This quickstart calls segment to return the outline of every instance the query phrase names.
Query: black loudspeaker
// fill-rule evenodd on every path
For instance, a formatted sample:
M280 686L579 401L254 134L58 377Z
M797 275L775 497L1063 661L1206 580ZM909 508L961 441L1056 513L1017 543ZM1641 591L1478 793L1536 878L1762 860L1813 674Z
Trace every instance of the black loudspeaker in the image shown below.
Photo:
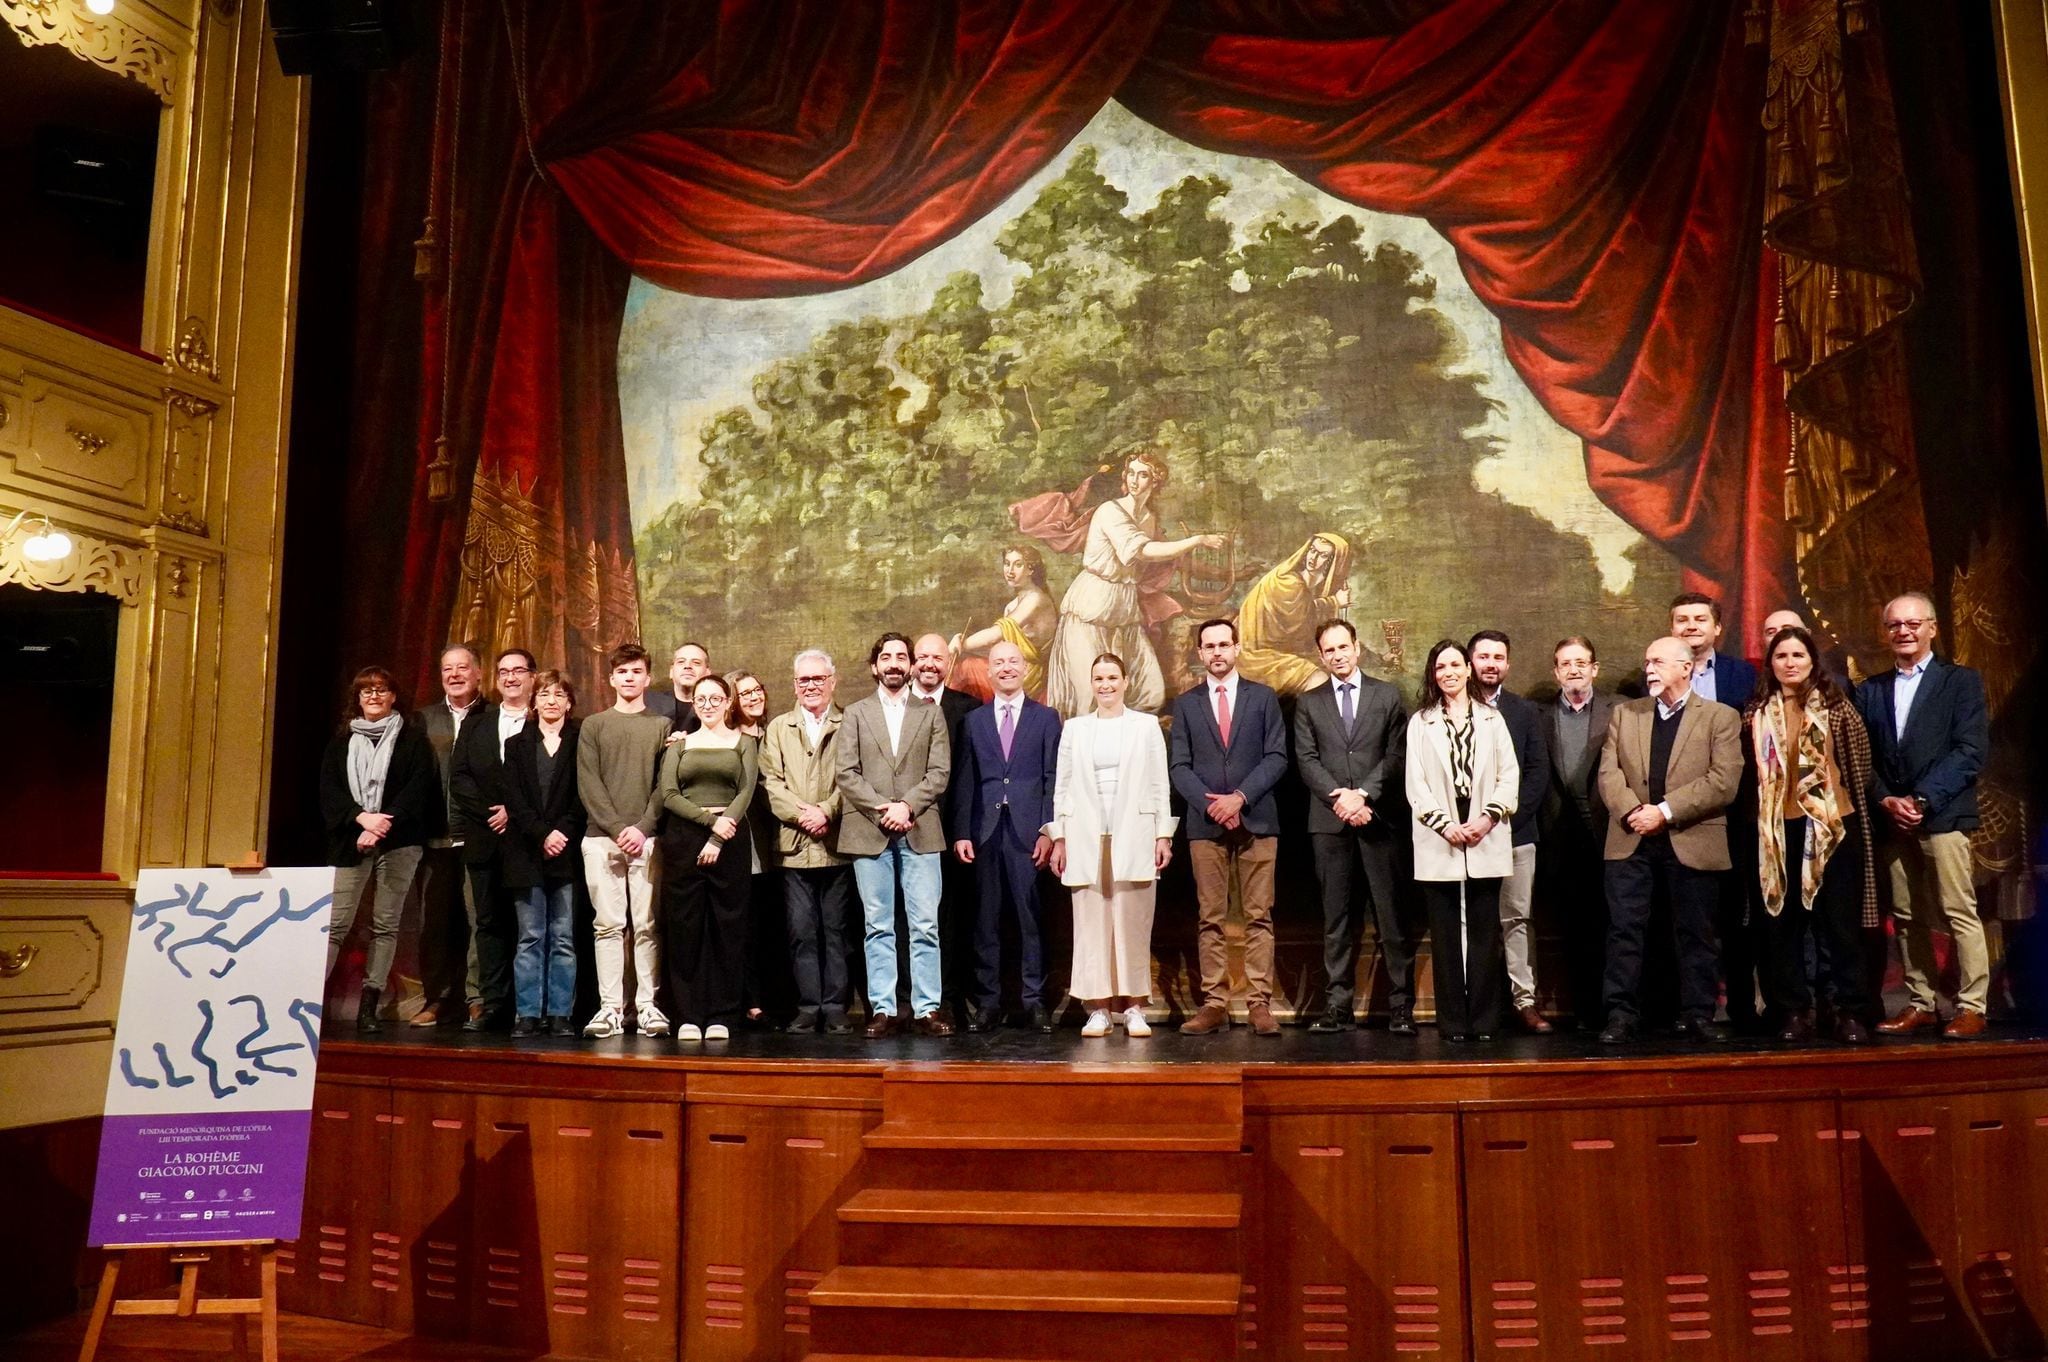
M267 13L280 65L287 75L306 75L337 70L370 70L391 67L402 55L401 0L268 0Z

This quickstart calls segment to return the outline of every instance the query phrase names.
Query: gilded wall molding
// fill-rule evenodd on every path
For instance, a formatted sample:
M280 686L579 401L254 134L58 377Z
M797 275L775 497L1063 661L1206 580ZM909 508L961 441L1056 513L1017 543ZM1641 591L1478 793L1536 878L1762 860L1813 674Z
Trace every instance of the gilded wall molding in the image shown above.
M73 552L55 563L30 562L21 555L21 536L15 535L0 543L0 584L17 583L34 589L67 592L95 591L116 597L124 606L137 606L141 601L144 581L143 556L139 549L102 540L67 524L61 527L73 542Z
M175 104L179 55L163 42L113 16L93 16L79 0L0 0L0 18L29 45L55 45L90 63L139 82L167 104Z
M218 379L218 369L211 354L205 322L197 316L187 316L180 328L173 352L173 357L178 366L189 372L214 380Z

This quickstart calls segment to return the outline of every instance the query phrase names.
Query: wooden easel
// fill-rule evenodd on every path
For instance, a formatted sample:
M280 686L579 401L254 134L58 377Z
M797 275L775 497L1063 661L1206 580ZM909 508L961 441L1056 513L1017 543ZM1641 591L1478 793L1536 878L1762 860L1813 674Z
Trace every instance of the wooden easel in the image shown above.
M110 1315L167 1316L189 1319L199 1316L226 1315L232 1318L234 1356L247 1359L247 1317L260 1317L261 1362L278 1362L277 1271L276 1240L258 1240L189 1244L109 1245L94 1306L80 1352L80 1362L92 1362ZM251 1248L259 1250L260 1295L252 1298L198 1299L199 1268L212 1259L214 1250ZM145 1249L169 1249L171 1264L179 1270L178 1293L174 1299L131 1298L118 1300L115 1295L121 1266L127 1253Z

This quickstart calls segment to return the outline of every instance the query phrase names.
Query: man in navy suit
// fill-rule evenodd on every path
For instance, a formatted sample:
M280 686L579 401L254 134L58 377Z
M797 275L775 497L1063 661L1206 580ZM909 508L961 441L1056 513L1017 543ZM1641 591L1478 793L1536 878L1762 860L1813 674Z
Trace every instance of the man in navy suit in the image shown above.
M1903 936L1908 1006L1877 1029L1888 1034L1908 1034L1939 1026L1931 931L1937 911L1953 939L1960 977L1956 1014L1942 1034L1958 1039L1984 1033L1989 973L1988 953L1976 903L1969 833L1979 826L1976 784L1990 743L1985 689L1977 671L1935 657L1936 611L1930 597L1915 591L1888 601L1882 618L1895 669L1863 681L1854 698L1869 734L1882 814L1878 821L1880 863L1890 879L1894 912Z
M976 872L978 915L973 940L974 991L967 1001L967 1029L986 1032L998 1022L1001 985L1001 919L1006 898L1016 921L1019 941L1020 1006L1030 1026L1044 1033L1053 1029L1045 998L1045 968L1037 874L1050 858L1051 842L1040 830L1051 820L1054 782L1062 724L1057 712L1023 694L1025 663L1019 647L1004 640L989 649L988 666L996 697L964 717L949 794L955 855Z
M1204 1003L1182 1033L1206 1036L1230 1027L1228 959L1224 928L1232 881L1236 882L1245 917L1245 966L1249 1020L1258 1036L1277 1036L1280 1030L1270 1010L1274 969L1273 906L1278 824L1273 789L1288 770L1286 737L1276 692L1237 673L1238 635L1231 619L1208 619L1195 635L1206 680L1177 697L1171 710L1170 780L1186 804L1185 827L1199 910L1198 947Z
M1737 1032L1757 1032L1773 1027L1776 1019L1760 1016L1757 1004L1760 986L1766 1002L1772 1001L1776 986L1758 938L1758 923L1750 911L1758 877L1755 846L1756 796L1753 781L1746 769L1742 785L1728 813L1732 872L1722 878L1714 928L1720 941L1728 1020ZM1739 656L1718 652L1724 634L1721 603L1706 594L1691 592L1674 596L1670 608L1671 635L1687 645L1692 655L1691 694L1729 706L1740 713L1751 698L1758 682L1756 666Z

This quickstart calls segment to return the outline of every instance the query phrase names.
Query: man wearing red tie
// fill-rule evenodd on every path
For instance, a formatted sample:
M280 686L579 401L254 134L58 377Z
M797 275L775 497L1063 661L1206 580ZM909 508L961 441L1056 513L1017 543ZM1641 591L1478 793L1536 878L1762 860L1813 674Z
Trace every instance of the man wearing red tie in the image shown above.
M1278 828L1273 789L1288 770L1286 737L1275 691L1237 675L1238 637L1233 621L1211 618L1197 629L1198 653L1206 674L1203 683L1177 696L1172 708L1170 782L1187 804L1184 822L1199 908L1198 944L1203 994L1202 1007L1181 1029L1192 1036L1220 1033L1230 1027L1228 962L1224 928L1232 883L1237 886L1245 917L1245 967L1249 1021L1258 1036L1277 1036L1280 1030L1271 1012L1274 957L1272 911Z

